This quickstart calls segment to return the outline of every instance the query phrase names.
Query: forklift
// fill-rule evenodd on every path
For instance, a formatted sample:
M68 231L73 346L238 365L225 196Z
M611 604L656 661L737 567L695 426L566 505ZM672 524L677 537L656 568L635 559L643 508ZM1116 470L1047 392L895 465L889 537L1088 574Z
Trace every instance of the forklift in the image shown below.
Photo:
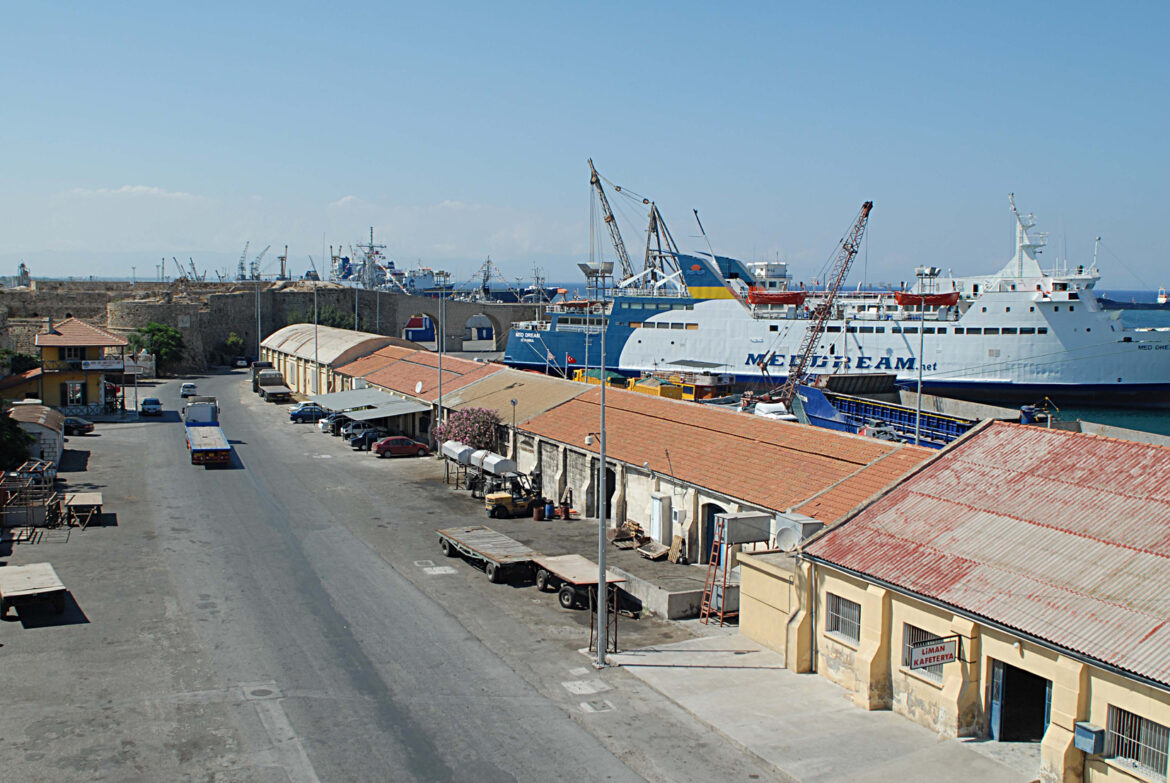
M541 496L538 476L534 474L532 482L525 474L510 472L499 476L487 477L488 485L485 495L485 509L490 517L498 519L509 518L519 515L531 515L538 506L543 506L544 501Z

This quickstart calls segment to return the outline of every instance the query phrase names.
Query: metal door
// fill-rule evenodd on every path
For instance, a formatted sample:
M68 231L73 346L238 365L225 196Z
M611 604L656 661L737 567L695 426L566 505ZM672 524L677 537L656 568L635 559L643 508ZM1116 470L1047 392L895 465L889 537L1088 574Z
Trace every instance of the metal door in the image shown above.
M1004 663L993 659L992 664L989 724L989 731L993 740L999 741L1001 737L1001 722L1003 709L1004 689Z
M1045 732L1050 722L1052 690L1052 681L1047 679L1046 684L1045 702L1044 717L1044 728Z
M652 497L652 501L650 527L650 537L657 542L664 543L663 527L664 507L663 499L660 497Z

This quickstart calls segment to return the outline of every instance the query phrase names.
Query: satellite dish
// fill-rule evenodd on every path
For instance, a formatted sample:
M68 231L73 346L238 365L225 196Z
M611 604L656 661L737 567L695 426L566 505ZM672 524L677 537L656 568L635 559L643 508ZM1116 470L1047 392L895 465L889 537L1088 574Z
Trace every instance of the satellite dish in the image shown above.
M788 552L792 551L800 544L801 538L801 533L797 529L790 527L784 527L777 530L775 537L775 547L783 551Z
M418 381L415 386L414 389L415 393L417 394L421 393L423 386L422 382Z

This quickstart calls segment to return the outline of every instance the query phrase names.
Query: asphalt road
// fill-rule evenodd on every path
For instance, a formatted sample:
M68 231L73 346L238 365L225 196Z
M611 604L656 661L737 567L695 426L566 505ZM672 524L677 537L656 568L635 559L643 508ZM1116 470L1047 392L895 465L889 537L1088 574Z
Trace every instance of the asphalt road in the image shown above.
M434 528L482 521L482 509L441 482L442 468L432 459L381 460L354 452L310 425L289 425L283 408L258 401L241 372L198 379L201 394L216 394L235 457L231 468L209 469L189 465L179 419L99 426L95 436L70 439L72 468L62 474L72 489L100 488L117 523L15 548L9 563L52 561L75 597L63 621L28 609L0 626L6 708L0 712L0 780L258 780L265 781L750 779L771 775L667 701L618 670L594 671L576 650L588 642L587 613L561 610L552 597L528 587L491 585L475 568L439 557ZM628 645L685 638L675 625L646 619L622 629ZM179 406L176 380L153 389L171 412Z

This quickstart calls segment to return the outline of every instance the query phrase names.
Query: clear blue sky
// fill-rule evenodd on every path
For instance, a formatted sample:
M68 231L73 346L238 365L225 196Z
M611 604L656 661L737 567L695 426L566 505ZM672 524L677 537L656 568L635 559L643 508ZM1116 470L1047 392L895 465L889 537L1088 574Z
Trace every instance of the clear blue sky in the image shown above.
M698 208L717 252L752 258L787 257L797 278L814 277L865 198L874 200L867 264L869 280L899 281L927 262L964 275L997 269L1012 251L1008 192L1051 233L1047 258L1087 262L1100 233L1105 289L1170 285L1164 187L1170 162L1165 139L1170 118L1169 12L1163 3L912 4L722 3L278 3L9 3L3 7L0 133L5 171L0 181L0 273L10 274L26 258L36 276L153 274L159 256L194 257L200 267L234 268L245 239L258 248L288 244L296 273L327 244L350 244L374 229L397 261L443 267L465 280L489 253L507 274L521 278L537 262L553 280L575 280L575 262L589 252L588 156L607 178L656 200L684 249L699 249L691 208ZM640 211L622 207L627 245L643 243Z

